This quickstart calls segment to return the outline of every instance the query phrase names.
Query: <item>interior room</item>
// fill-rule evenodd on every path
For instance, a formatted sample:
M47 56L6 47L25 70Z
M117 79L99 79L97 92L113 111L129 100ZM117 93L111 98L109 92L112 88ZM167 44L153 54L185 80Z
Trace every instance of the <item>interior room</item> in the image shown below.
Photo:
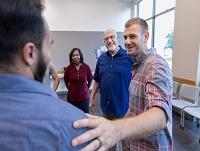
M198 7L200 3L199 1L165 0L86 0L67 0L69 1L61 0L55 1L51 0L47 0L46 5L45 16L48 21L54 43L51 50L52 60L61 79L57 92L61 98L66 99L66 92L67 90L63 81L63 68L69 64L68 57L69 51L74 47L80 47L83 51L85 57L85 61L89 64L94 74L97 57L97 50L104 46L102 38L104 30L111 27L117 30L119 38L120 45L124 46L123 39L124 23L129 19L133 17L140 17L146 20L149 26L150 39L147 46L157 48L158 52L168 63L173 73L173 95L177 99L181 99L180 93L181 85L186 84L190 86L199 87L200 85L199 59L200 41L200 30L197 29L200 27L199 15L200 13ZM192 150L196 151L200 150L200 146L199 142L200 134L199 124L200 110L196 110L198 115L195 116L189 112L185 111L185 117L184 130L181 126L182 107L177 106L180 100L173 105L173 131L174 151L187 151ZM195 96L198 98L195 105L199 105L199 88L194 96L189 98L193 101ZM98 107L93 114L101 115L101 109ZM96 97L98 106L100 106L100 97L98 93ZM184 96L183 100L188 96Z

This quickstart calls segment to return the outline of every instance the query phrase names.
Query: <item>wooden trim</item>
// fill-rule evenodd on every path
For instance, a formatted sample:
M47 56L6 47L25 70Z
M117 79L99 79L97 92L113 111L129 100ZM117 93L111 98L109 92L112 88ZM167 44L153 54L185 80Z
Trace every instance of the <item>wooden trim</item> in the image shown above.
M178 77L173 77L173 80L180 83L188 84L194 86L196 86L196 81L186 79Z

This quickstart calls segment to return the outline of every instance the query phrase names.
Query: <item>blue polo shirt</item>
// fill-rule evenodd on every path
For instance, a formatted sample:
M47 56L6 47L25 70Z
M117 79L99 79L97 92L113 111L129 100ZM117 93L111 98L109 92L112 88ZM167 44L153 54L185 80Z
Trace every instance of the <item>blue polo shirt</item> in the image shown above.
M128 90L131 79L131 70L133 62L133 60L128 56L126 51L120 47L118 53L113 56L108 52L105 53L101 55L97 62L94 76L94 80L99 83L100 92L101 98L101 108L104 114L120 117L124 116L128 109L129 98L129 94Z
M79 150L82 146L72 148L71 143L72 138L79 135L88 129L74 129L72 126L72 121L80 119L85 118L85 114L81 111L70 104L63 101L59 99L54 91L53 91L47 86L29 78L21 75L15 74L0 74L0 150L5 151L75 151Z

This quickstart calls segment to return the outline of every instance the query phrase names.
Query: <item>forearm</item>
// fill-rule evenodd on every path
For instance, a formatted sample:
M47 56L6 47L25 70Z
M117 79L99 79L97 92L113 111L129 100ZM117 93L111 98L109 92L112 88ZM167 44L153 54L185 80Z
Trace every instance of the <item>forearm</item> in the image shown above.
M53 89L56 91L58 87L60 81L59 78L57 78L54 80Z
M94 82L91 94L90 93L90 98L94 99L95 96L99 87L99 83L95 81Z
M147 111L135 117L132 117L119 120L115 121L116 126L119 131L121 139L128 138L126 137L131 137L136 139L139 138L143 138L151 135L154 134L161 129L165 128L166 126L166 116L163 110L158 107L153 107Z

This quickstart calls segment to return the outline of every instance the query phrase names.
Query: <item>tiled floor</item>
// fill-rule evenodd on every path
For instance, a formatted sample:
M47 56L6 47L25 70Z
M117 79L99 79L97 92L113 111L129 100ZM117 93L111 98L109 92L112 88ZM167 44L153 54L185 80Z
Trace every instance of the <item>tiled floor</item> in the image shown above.
M173 113L173 133L174 147L174 151L200 151L200 145L198 141L199 141L200 135L200 128L197 127L197 123L190 120L185 119L185 126L184 130L181 130L179 126L180 117L181 116L176 113Z
M175 113L173 113L173 135L174 147L174 151L200 151L200 145L198 141L199 141L200 133L200 128L198 128L196 122L192 122L191 120L186 119L185 122L185 126L184 130L181 130L179 126L180 116L179 114ZM97 115L101 115L101 112L99 100L99 94L97 94L96 99L96 108L94 113L93 114ZM63 95L59 97L66 99L66 96L64 95Z

